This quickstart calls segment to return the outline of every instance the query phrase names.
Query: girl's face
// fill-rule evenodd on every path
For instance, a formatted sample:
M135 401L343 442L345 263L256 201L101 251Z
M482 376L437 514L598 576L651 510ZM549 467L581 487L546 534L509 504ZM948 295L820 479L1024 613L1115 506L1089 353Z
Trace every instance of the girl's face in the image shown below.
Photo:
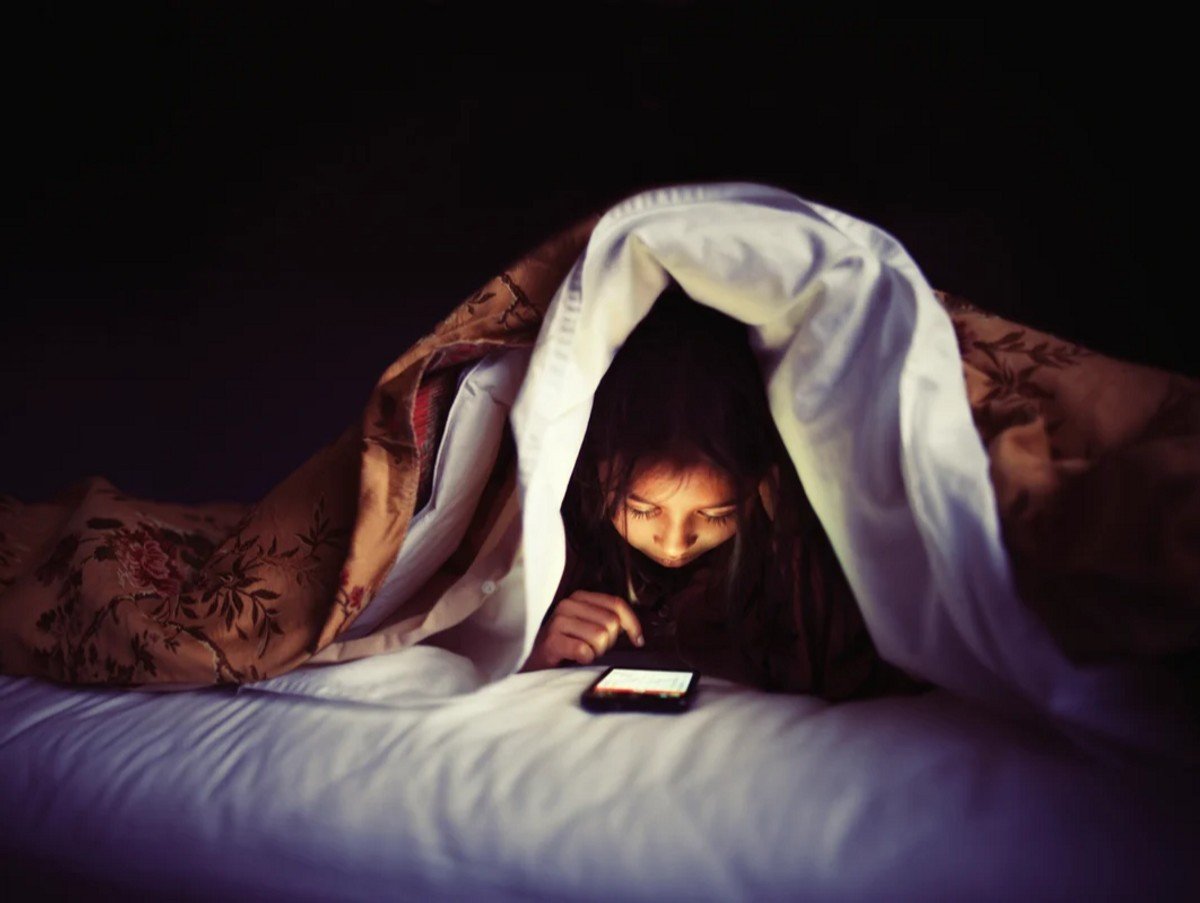
M614 526L630 545L665 567L681 567L733 537L737 531L737 501L733 483L725 472L704 465L696 465L678 472L667 467L645 468L634 478L628 495L617 507L612 521ZM604 479L606 469L602 466L601 473Z

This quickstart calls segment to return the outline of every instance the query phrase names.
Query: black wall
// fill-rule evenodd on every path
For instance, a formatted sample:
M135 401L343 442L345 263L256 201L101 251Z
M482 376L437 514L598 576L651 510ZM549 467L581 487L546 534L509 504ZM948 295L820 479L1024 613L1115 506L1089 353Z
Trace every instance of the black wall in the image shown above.
M118 13L51 6L13 22L5 76L9 151L0 324L0 489L26 500L42 499L88 474L103 474L132 494L168 500L256 499L356 418L380 371L501 267L577 217L654 185L703 180L750 180L774 184L881 225L906 244L932 284L1017 319L1125 358L1198 374L1187 338L1146 289L1147 250L1161 238L1144 208L1154 175L1145 104L1121 102L1140 77L1118 52L1139 40L1127 24L1090 22L1087 42L1073 30L1024 20L856 18L741 10L739 4L680 2L562 4L556 19L490 15L451 3L410 4L402 21L372 20L355 4L298 12L289 5L178 5Z

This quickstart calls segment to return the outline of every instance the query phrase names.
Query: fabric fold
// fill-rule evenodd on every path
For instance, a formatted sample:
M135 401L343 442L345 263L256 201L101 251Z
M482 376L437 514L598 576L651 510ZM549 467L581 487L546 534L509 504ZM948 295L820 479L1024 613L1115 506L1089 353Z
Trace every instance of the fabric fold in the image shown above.
M1197 680L1181 681L1200 648L1200 389L1194 380L1113 359L981 311L930 286L899 240L868 222L771 186L732 182L653 188L577 222L502 270L384 370L358 420L254 505L174 505L129 497L96 477L43 504L0 498L0 671L75 683L178 686L259 681L301 666L472 633L480 672L498 680L523 663L563 574L566 544L559 510L587 424L593 393L617 350L672 278L691 298L745 323L776 425L851 586L878 652L903 670L988 704L1033 713L1142 749L1200 749ZM422 537L419 516L428 502L440 506L439 476L454 483L451 446L438 465L461 375L498 357L521 362L489 413L455 530ZM513 448L488 463L498 424Z

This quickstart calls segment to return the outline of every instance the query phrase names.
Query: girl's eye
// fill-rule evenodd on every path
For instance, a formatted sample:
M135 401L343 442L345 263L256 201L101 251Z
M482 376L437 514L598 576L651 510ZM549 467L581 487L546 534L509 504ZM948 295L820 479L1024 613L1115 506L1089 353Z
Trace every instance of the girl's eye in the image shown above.
M648 519L657 515L654 511L642 511L626 504L626 511L636 519ZM703 514L701 514L705 521L713 525L720 525L725 523L734 517L734 513L731 512L727 514L715 517Z

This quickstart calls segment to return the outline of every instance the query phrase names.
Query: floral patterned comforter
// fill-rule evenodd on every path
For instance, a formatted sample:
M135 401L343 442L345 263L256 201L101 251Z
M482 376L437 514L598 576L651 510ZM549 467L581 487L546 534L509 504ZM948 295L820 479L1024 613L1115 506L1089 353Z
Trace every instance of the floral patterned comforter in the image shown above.
M255 504L165 504L129 497L101 477L91 477L40 504L0 495L0 673L34 675L68 683L161 686L251 682L290 671L332 644L378 590L427 491L441 428L460 368L495 346L533 345L546 308L599 218L598 213L563 231L489 281L391 365L380 378L360 419ZM1021 593L1071 659L1082 662L1129 657L1176 657L1195 664L1200 643L1200 384L1183 376L1119 361L981 311L959 297L938 293L957 330L969 400L989 458L1004 536ZM480 510L447 568L470 561L488 529L490 511Z

